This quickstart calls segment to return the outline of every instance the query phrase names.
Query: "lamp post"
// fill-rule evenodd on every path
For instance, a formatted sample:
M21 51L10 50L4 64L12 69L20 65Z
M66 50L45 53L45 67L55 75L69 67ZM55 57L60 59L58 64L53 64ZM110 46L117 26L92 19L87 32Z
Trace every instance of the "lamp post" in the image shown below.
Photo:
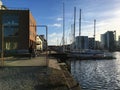
M46 30L46 66L49 66L48 54L47 49L48 51L48 26L46 25L37 25L34 27L44 27Z
M47 52L48 48L48 26L46 25L38 25L35 27L45 27L46 29L46 66L49 66L48 55L48 50Z
M2 38L2 44L1 57L1 65L3 68L4 64L4 25L2 25L2 34L1 32L2 36L1 34Z

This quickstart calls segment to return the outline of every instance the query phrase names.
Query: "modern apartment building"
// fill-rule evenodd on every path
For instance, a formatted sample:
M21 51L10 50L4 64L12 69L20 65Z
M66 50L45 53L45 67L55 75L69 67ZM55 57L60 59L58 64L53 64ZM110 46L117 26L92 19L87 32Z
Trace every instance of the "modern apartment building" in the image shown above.
M105 49L109 50L110 51L114 51L115 49L115 38L114 31L107 31L106 33L101 35L101 40L102 48Z
M75 48L76 50L85 49L89 49L89 45L88 36L77 36L75 39Z
M89 43L88 47L89 45L89 49L96 49L94 48L95 46L95 39L93 38L88 38Z
M120 47L120 35L118 38L118 44Z
M0 51L2 48L2 43L4 43L4 50L7 51L15 51L28 50L28 47L29 49L30 45L33 45L34 49L36 46L36 22L30 11L31 10L26 9L22 10L15 10L11 9L13 10L7 9L5 10L1 9L0 12ZM4 37L3 39L5 40L2 40L2 35ZM3 34L2 32L3 30Z

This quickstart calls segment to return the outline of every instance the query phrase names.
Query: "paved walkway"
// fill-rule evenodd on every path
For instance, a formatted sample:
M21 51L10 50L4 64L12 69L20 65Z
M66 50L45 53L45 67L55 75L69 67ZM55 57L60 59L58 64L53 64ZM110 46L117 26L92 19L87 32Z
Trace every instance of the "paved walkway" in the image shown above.
M26 58L11 58L4 61L4 66L46 66L46 57L36 57L34 58L30 58L32 59Z
M46 59L45 55L41 55L40 57L36 57L31 59L27 58L6 58L4 63L5 67L4 68L0 68L0 90L69 90L68 88L68 84L69 84L66 80L66 74L63 73L66 72L62 70L60 65L59 64L56 59L52 58L49 57L49 67L43 67L46 66ZM75 89L71 89L71 90L75 90ZM78 89L76 89L76 90L80 90Z

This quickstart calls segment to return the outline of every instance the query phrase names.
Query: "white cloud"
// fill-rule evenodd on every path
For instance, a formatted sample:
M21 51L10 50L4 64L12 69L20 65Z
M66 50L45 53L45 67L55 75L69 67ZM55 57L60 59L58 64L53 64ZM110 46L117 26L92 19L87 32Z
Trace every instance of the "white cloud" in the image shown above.
M52 25L56 27L61 27L63 25L56 23L54 24Z
M57 21L62 21L64 19L62 18L57 18Z
M55 45L60 44L60 43L62 39L62 33L52 33L48 35L48 39L50 39L48 41L49 45Z
M56 23L48 26L53 27L55 27L60 28L62 25L58 23Z
M57 35L57 33L53 33L48 36L51 38L58 36Z

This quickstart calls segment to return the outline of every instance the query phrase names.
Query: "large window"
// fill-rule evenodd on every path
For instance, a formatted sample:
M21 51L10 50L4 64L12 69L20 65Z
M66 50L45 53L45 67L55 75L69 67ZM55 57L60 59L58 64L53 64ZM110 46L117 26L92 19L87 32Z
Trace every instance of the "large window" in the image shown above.
M4 35L5 37L18 36L18 26L4 26Z
M18 44L17 39L15 40L17 41L11 41L13 40L9 39L9 37L12 38L13 36L13 38L17 38L18 34L20 33L18 33L19 29L19 16L18 15L13 13L14 14L4 13L2 16L2 22L4 34L4 36L6 39L6 41L4 41L4 46L5 50L16 50L18 48Z
M17 49L18 43L16 42L10 41L12 42L5 42L5 50L13 50Z
M5 25L19 25L19 18L17 14L11 14L5 13L7 14L3 14L2 19L2 23Z
M19 24L19 18L17 14L3 14L2 18L2 22L4 31L4 36L7 37L14 36L18 36Z

